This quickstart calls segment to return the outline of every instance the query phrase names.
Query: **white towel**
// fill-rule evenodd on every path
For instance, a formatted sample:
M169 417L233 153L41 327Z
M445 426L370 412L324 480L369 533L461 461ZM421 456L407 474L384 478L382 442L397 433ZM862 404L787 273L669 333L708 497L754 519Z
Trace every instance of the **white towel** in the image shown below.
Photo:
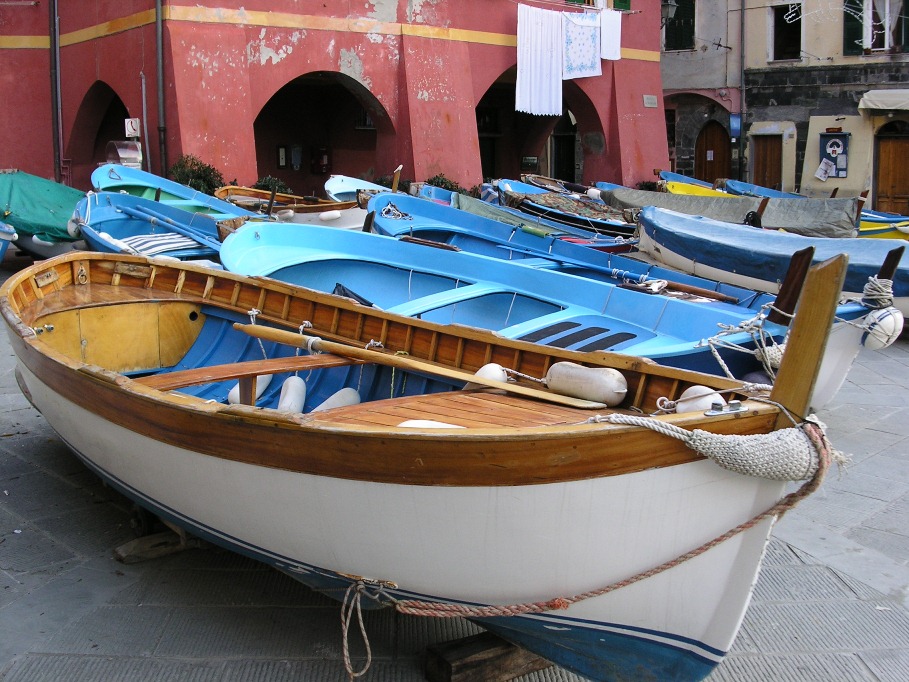
M531 114L560 116L562 112L562 22L561 13L522 5L518 5L517 57L517 72L515 110Z
M599 14L587 12L581 13L562 12L562 18L563 38L564 42L562 79L569 79L598 76L602 75L601 61L600 28Z
M622 12L610 9L603 9L600 13L600 54L602 59L613 60L617 60L621 59L621 28Z

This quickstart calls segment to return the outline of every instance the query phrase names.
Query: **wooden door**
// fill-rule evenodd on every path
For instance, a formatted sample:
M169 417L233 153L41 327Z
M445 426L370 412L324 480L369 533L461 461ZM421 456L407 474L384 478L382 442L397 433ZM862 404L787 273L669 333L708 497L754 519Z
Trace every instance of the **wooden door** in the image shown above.
M898 213L902 215L909 215L909 165L907 161L909 157L909 136L889 137L879 136L877 142L876 187L876 197L875 206L878 210Z
M751 137L752 165L752 183L767 188L782 190L782 135L755 135Z
M724 127L716 121L709 121L704 126L698 136L695 147L695 155L694 178L713 183L718 179L729 177L731 170L731 148L729 135Z

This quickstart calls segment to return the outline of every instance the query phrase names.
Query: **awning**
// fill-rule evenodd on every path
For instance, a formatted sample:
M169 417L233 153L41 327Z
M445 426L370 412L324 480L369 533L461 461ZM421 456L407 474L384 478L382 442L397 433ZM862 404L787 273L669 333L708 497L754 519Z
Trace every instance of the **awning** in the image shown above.
M858 109L887 110L909 110L909 90L903 89L888 89L884 90L872 90L865 93L860 100L858 104Z

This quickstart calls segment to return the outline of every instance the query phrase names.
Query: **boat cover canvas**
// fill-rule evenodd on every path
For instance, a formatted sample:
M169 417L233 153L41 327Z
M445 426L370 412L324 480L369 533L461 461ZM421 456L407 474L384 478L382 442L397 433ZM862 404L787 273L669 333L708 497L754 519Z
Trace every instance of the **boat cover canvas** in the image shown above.
M704 265L762 280L779 281L783 278L793 253L809 246L815 247L814 263L818 263L841 253L848 253L849 259L844 290L861 293L870 276L877 274L888 253L900 244L899 240L853 238L835 239L805 236L728 223L654 207L645 207L640 214L640 228L642 232L642 250L650 250L643 237L662 248ZM898 267L893 279L894 295L899 296L909 295L909 265L905 261Z
M761 218L761 225L768 229L777 229L806 236L823 237L855 237L858 221L858 198L830 199L797 199L769 198ZM639 209L649 205L691 215L702 216L727 223L743 223L746 214L751 211L758 211L763 198L742 196L712 197L685 195L624 188L600 191L605 203L617 209Z
M556 192L547 192L529 195L506 190L503 192L505 199L505 204L510 207L519 208L525 201L563 213L576 215L601 220L623 221L622 212L610 206L596 202L586 197L576 198L570 195Z
M47 242L76 241L67 231L67 223L72 214L77 203L85 196L84 192L53 181L16 170L0 171L0 206L2 210L0 218L16 229L20 237L30 235Z

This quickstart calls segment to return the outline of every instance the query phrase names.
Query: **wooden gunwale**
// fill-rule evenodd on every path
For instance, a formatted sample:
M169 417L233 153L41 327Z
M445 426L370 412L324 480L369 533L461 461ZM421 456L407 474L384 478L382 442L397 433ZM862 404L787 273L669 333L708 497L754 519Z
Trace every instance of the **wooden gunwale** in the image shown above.
M497 338L494 334L462 327L453 335L437 324L406 321L334 297L267 280L250 279L188 265L100 254L67 254L12 276L1 291L0 308L12 328L11 340L23 365L53 392L76 405L91 405L91 412L134 433L175 446L221 458L304 473L350 479L428 485L523 485L578 480L682 464L701 459L681 442L637 427L584 423L591 411L562 412L537 401L481 393L458 395L448 415L471 422L469 429L413 430L372 421L425 417L430 412L440 421L451 421L430 410L434 401L449 401L449 394L371 402L359 412L375 414L358 422L355 408L295 416L263 408L211 404L188 396L162 392L119 374L80 363L46 346L28 325L58 306L103 305L126 301L186 300L244 312L255 305L262 305L258 318L288 329L287 318L328 320L338 341L349 342L371 338L373 330L382 331L390 343L405 344L422 358L444 362L462 353L464 370L500 359L522 371L544 368L561 358L598 364L609 359L632 375L633 391L649 400L695 382L723 388L739 386L736 382L673 368L658 368L641 359L606 353L580 354ZM719 433L761 433L770 429L778 413L775 407L749 401L746 412L707 419L700 414L671 415L662 419L687 428L702 428ZM36 276L53 268L61 276L31 291ZM490 426L481 426L478 414L484 410L497 415ZM83 268L90 286L74 283ZM359 330L360 339L350 339L350 330ZM110 283L116 275L121 280L116 290ZM295 296L304 290L309 302Z

